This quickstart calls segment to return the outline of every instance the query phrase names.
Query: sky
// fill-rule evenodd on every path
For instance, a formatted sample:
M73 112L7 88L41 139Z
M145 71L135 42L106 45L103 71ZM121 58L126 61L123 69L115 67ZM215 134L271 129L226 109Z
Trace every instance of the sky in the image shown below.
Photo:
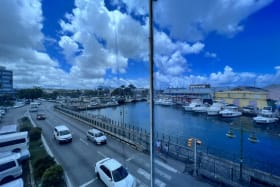
M47 88L82 89L93 89L100 86L113 87L131 84L141 88L149 88L149 27L148 0L58 0L0 0L0 66L4 66L9 70L13 70L14 88L30 88L36 86ZM154 72L155 84L157 88L185 88L192 84L210 84L214 87L255 86L260 87L280 83L280 0L193 0L158 0L153 2L154 8Z

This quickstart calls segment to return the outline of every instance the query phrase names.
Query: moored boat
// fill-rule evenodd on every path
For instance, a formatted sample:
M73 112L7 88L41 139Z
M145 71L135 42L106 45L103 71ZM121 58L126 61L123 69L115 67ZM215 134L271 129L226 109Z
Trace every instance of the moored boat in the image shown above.
M226 107L219 112L219 115L220 113L221 117L228 118L238 117L242 115L242 114L239 110L238 112L238 107L234 105L226 105L228 106L224 106Z

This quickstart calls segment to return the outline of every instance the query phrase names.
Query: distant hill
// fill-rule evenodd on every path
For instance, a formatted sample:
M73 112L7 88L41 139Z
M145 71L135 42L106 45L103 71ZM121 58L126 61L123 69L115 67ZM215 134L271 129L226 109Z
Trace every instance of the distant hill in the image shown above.
M269 99L278 100L280 100L280 84L274 84L264 87L264 89L268 90L269 93L268 96Z

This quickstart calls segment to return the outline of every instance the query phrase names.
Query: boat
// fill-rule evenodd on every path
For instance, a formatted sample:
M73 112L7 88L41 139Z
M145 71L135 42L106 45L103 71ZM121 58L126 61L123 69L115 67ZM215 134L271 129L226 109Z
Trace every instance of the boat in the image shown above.
M278 121L278 118L274 117L275 116L268 114L270 115L264 114L259 114L258 116L253 118L253 120L255 123L262 124L269 124L274 123Z
M219 100L214 100L212 105L207 109L207 115L212 116L219 115L219 112L224 108L225 104L223 101Z
M263 108L259 113L256 118L255 116L253 119L253 120L255 123L262 124L269 124L274 123L278 121L278 118L277 118L275 113L273 113L273 110L271 106L265 106L267 107L263 107Z
M156 100L155 101L154 103L158 105L169 106L176 104L171 100L173 99L165 98L160 98Z
M192 102L186 105L183 105L184 110L187 111L193 111L193 108L197 106L202 104L202 101L198 99L195 99L191 101Z
M257 116L257 108L254 106L249 105L247 106L242 107L242 114L246 116Z
M238 112L238 107L234 105L226 105L224 109L223 109L218 113L222 116L220 117L229 118L238 117L242 115L242 114L239 110Z
M209 107L209 105L205 103L206 104L200 104L196 105L193 109L193 112L200 113L206 113Z

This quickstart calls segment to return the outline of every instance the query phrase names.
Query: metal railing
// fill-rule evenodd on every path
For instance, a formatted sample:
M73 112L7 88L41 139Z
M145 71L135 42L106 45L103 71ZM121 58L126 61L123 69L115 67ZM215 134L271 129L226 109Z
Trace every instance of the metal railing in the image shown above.
M246 165L243 167L242 178L240 178L240 164L214 155L204 151L198 150L196 159L197 170L198 174L215 181L231 186L242 186L241 181L247 183L252 183L252 181L261 181L261 183L277 186L280 186L280 177L260 170L250 168ZM150 138L149 132L141 128L130 125L123 124L119 122L114 121L107 117L99 115L95 115L87 113L82 113L70 110L62 106L56 105L55 109L64 114L83 122L91 127L96 128L117 139L132 146L136 149L148 153L150 152ZM185 172L193 173L194 165L194 153L192 148L182 145L182 141L177 138L156 133L154 138L161 141L161 150L163 154L167 154L170 157L180 161L185 165ZM167 150L162 148L167 144Z

